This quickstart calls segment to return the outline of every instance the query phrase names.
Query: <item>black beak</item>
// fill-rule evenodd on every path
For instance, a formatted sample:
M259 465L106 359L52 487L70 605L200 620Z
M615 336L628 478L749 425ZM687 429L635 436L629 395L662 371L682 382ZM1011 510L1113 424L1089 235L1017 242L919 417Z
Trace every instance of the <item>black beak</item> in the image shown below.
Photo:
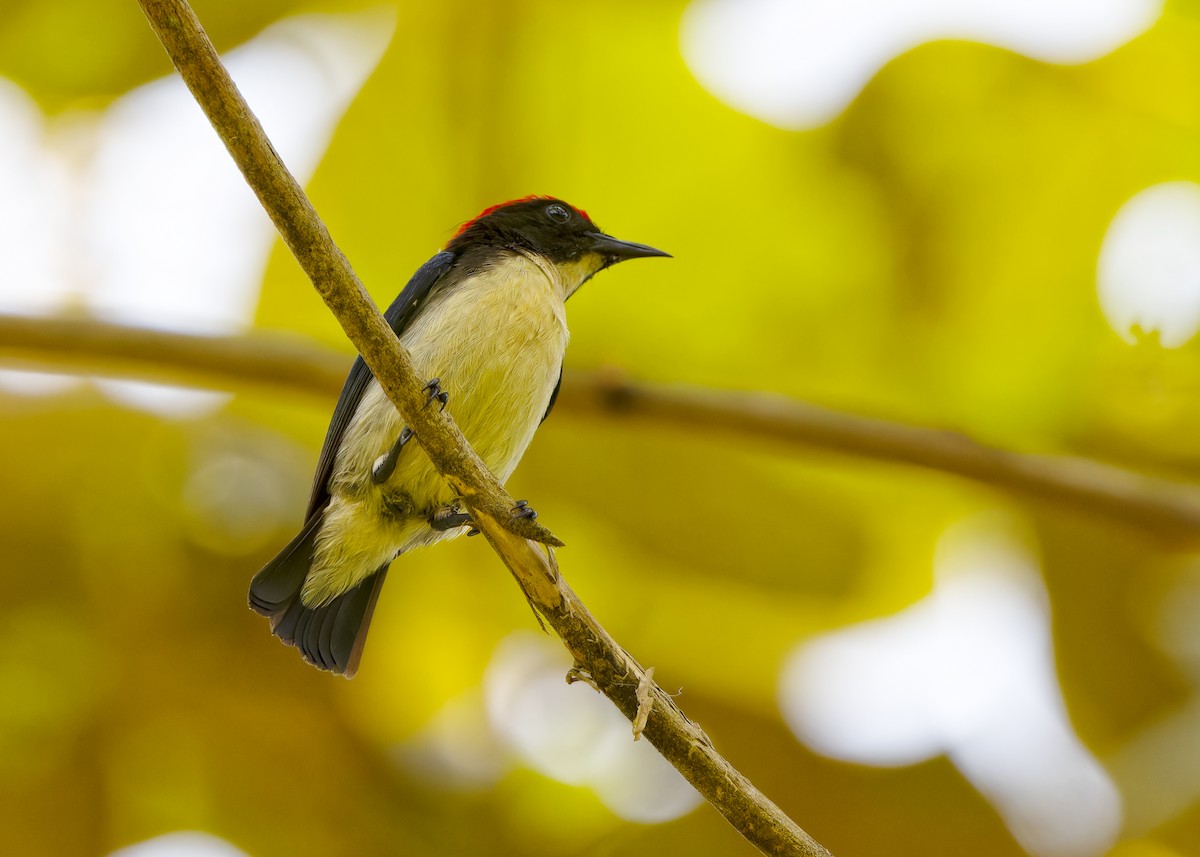
M606 266L629 259L647 257L671 257L668 253L646 245L620 240L602 233L592 233L592 250L606 259Z

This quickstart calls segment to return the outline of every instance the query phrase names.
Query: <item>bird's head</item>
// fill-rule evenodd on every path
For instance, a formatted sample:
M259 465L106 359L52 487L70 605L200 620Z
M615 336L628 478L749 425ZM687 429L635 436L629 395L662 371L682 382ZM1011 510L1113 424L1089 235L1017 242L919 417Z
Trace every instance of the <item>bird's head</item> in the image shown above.
M556 198L543 196L531 196L490 207L462 226L446 246L447 251L464 250L471 247L487 247L534 255L555 266L564 282L567 296L597 272L627 259L670 255L647 245L620 240L602 232L584 211Z

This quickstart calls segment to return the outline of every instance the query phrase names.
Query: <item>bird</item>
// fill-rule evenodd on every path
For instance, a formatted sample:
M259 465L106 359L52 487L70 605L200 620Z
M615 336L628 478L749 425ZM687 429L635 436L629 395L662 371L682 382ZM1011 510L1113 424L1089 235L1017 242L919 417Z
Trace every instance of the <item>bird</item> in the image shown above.
M384 315L423 378L429 378L425 405L446 409L473 448L502 483L508 479L557 399L568 338L564 302L597 273L627 259L670 256L654 247L617 239L600 230L585 211L552 196L534 195L491 206L461 226L445 246L417 270ZM357 673L371 618L391 562L401 554L473 531L469 514L417 444L408 445L414 436L360 355L354 362L337 401L318 460L304 523L299 533L251 579L249 607L269 619L272 633L317 668L350 678ZM523 500L513 510L514 516L537 517Z

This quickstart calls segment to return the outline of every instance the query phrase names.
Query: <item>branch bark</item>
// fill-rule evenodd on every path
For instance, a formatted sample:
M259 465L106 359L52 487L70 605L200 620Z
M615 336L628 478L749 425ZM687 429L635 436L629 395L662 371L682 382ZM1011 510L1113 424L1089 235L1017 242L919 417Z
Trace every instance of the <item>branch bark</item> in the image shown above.
M600 690L631 720L638 714L637 687L644 684L645 672L596 622L560 576L551 550L530 540L558 543L551 533L537 525L514 527L510 514L513 503L449 419L436 408L424 408L423 385L410 360L293 177L289 174L222 64L186 0L138 0L144 13L188 86L293 253L443 477L465 501L476 524L511 571L521 588ZM829 854L714 750L706 735L682 714L669 695L653 685L653 711L642 733L745 838L764 853L815 856Z
M850 414L770 394L734 392L634 382L610 373L567 372L556 408L556 417L635 421L762 440L790 448L803 447L944 472L1140 527L1189 543L1200 543L1200 488L1081 458L1020 453L985 445L957 433ZM335 398L350 364L347 355L292 338L259 334L237 337L207 337L148 330L88 320L0 315L0 360L32 368L114 375L224 389L249 386Z

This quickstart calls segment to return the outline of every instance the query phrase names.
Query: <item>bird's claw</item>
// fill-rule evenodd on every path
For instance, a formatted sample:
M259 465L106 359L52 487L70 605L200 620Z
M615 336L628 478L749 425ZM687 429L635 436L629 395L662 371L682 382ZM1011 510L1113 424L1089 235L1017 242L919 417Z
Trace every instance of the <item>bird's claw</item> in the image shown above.
M400 454L403 448L412 437L414 432L406 426L402 431L396 443L388 452L376 459L372 466L371 475L372 481L376 484L381 484L387 481L393 473Z
M430 405L436 398L441 404L441 410L445 410L449 400L449 393L440 389L440 378L432 378L422 389L427 392L426 406Z
M430 527L436 531L448 531L467 525L473 525L473 521L469 513L459 511L453 507L448 507L435 512L429 519Z
M447 507L434 513L429 519L429 526L436 531L446 531L465 526L471 527L466 533L467 537L479 536L481 531L475 524L469 513L459 511L453 507ZM526 501L519 501L512 510L512 520L518 520L522 518L533 519L537 517L537 513L529 507Z
M538 515L536 511L528 505L528 501L520 500L516 502L511 514L513 519L525 518L531 520L535 520Z

